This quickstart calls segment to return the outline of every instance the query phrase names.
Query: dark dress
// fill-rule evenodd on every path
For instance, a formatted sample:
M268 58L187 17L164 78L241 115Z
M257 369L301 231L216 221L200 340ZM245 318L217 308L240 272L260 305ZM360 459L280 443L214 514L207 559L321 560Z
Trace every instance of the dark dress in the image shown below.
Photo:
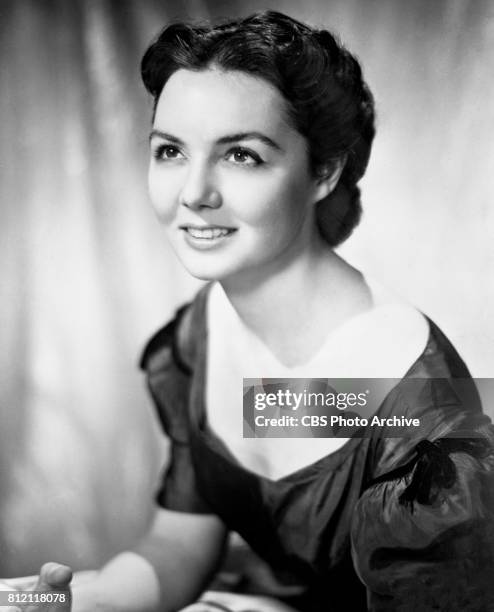
M171 442L171 456L157 500L162 507L177 511L218 514L228 528L239 533L255 552L270 565L280 584L300 586L297 597L285 601L303 611L420 611L435 610L494 611L494 434L488 418L482 414L479 397L464 363L442 332L429 320L430 334L425 350L382 403L377 413L383 417L398 414L421 418L425 425L408 437L385 437L382 428L368 433L366 437L352 438L339 450L288 476L274 480L256 474L241 466L208 426L204 405L207 335L205 311L208 287L200 292L192 304L179 310L175 319L151 339L141 360L163 426ZM469 381L466 392L460 398L450 384L455 378Z

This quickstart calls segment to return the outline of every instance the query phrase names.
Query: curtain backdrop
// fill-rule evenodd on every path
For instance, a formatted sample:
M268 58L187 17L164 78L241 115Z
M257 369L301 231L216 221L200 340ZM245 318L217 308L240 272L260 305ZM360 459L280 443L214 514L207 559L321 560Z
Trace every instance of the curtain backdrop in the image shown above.
M79 569L93 567L136 541L148 525L152 497L166 450L136 362L145 339L199 286L178 266L150 209L145 187L150 103L139 82L138 61L151 38L171 19L240 15L262 8L273 8L336 31L361 60L378 104L378 136L368 173L363 182L364 220L342 251L351 261L395 288L438 322L453 340L476 376L494 376L494 273L494 216L491 198L494 157L493 4L488 0L361 0L258 1L56 0L0 0L0 258L1 272L0 329L2 344L0 363L0 576L34 573L48 559L64 561Z

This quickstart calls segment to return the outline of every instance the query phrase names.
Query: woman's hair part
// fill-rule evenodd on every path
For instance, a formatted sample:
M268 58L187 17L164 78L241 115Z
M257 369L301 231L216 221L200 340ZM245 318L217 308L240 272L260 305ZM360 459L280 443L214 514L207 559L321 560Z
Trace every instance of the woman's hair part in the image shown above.
M315 177L332 171L337 160L346 160L339 180L333 191L317 204L316 215L318 227L325 240L333 247L344 241L359 222L361 214L360 191L357 184L365 173L375 132L373 97L363 78L359 63L329 31L314 29L279 12L266 11L257 13L249 17L215 25L178 23L165 27L143 56L141 67L141 74L145 86L154 99L154 112L164 86L173 73L181 69L197 71L215 67L225 70L240 71L263 79L275 86L285 100L289 119L294 128L307 140L310 166Z

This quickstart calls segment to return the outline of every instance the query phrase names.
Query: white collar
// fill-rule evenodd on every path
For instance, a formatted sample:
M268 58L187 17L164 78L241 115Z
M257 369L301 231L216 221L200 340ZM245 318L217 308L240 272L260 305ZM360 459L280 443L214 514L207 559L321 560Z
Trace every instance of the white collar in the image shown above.
M425 348L429 333L428 323L423 315L412 306L398 298L374 280L365 279L371 292L374 306L369 310L350 319L329 334L323 345L307 363L292 367L282 364L261 340L247 328L236 312L220 284L215 282L209 293L207 309L208 343L208 374L237 371L247 378L305 378L401 378Z

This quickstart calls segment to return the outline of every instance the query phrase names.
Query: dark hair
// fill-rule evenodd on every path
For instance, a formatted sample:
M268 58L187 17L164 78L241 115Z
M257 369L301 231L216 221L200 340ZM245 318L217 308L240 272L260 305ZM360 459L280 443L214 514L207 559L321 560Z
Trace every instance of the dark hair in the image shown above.
M361 215L360 191L356 184L364 174L370 154L374 133L374 104L372 94L363 79L359 63L337 40L329 31L314 29L278 12L266 11L248 17L216 25L176 23L165 28L143 56L141 70L144 85L154 98L154 110L163 88L170 76L179 69L200 70L215 66L228 70L237 70L263 78L278 89L286 101L290 120L295 128L308 142L311 169L316 176L331 169L337 160L346 158L346 163L336 188L317 205L317 221L320 232L330 245L335 246L347 238L358 223Z

